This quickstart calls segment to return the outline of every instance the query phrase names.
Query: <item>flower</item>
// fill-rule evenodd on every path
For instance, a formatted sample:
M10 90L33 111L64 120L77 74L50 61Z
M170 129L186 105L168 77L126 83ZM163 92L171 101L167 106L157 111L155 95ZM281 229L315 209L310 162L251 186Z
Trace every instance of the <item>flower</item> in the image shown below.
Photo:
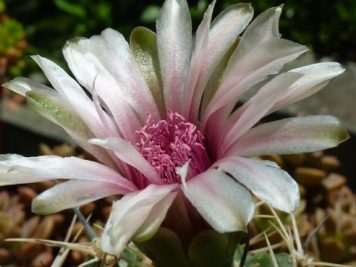
M183 0L166 0L157 20L157 34L141 26L133 30L129 46L121 34L111 29L104 30L100 36L70 40L64 47L63 54L78 83L53 62L40 56L33 57L45 74L54 89L25 78L17 78L9 82L6 87L25 96L31 108L63 128L86 150L96 157L97 162L72 157L64 158L54 156L24 157L17 155L3 155L0 162L0 185L35 182L62 177L71 180L59 184L41 194L33 201L32 208L35 213L46 214L81 205L109 195L125 195L115 203L102 237L102 249L107 253L119 255L129 240L145 241L152 237L165 219L171 205L180 206L182 212L168 219L180 227L187 224L192 231L209 227L220 233L228 233L246 230L246 226L253 216L254 208L251 192L261 200L282 211L293 212L299 204L299 191L295 181L274 163L253 158L260 155L308 152L336 146L348 137L337 119L331 116L315 116L288 118L272 122L257 124L262 118L274 111L306 97L319 90L333 78L344 71L338 63L326 62L283 71L281 67L307 51L306 47L281 38L278 29L281 7L271 8L261 14L248 26L253 16L253 8L248 4L235 4L224 11L211 22L215 0L208 8L193 40L191 20L187 3ZM235 105L244 93L256 85L260 89L243 105L235 109Z

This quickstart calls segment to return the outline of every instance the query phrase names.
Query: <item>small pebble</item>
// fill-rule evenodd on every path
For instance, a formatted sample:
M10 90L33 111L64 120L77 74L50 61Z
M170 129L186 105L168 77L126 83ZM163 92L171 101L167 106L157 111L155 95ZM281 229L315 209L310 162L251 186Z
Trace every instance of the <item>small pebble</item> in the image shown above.
M71 251L70 256L69 254L70 262L76 266L80 265L84 260L85 256L81 253L77 251Z
M325 155L321 158L320 162L321 168L327 171L334 171L340 168L341 163L340 163L339 159L334 156L326 155Z
M104 206L101 210L101 213L103 217L104 220L108 220L109 216L110 216L111 210L112 209L111 206L106 206L105 208Z
M321 182L326 176L327 175L325 171L319 169L307 167L297 167L295 171L295 176L299 182L303 185L308 186L315 186L320 184Z
M20 196L21 200L27 204L30 204L32 201L37 195L37 193L31 188L27 186L19 186L17 189L18 192Z
M87 215L91 213L95 210L96 206L96 204L92 202L90 203L89 203L80 207L81 212L85 215Z
M55 146L52 151L53 151L53 154L64 157L71 156L75 155L75 147L72 145L67 144L63 144L59 146Z
M52 155L53 153L51 149L48 145L44 143L40 143L39 146L39 151L41 155Z
M288 155L284 155L283 158L287 163L293 166L299 166L304 163L305 159L305 155L303 154L292 154Z
M323 187L327 190L330 191L338 188L345 184L346 184L346 177L336 173L330 173L322 182Z
M53 217L49 216L46 216L41 222L38 227L36 233L35 231L34 237L45 239L49 239L52 234L54 230L54 221Z
M50 266L53 260L53 256L51 252L50 251L46 251L37 255L32 262L32 267L45 267Z

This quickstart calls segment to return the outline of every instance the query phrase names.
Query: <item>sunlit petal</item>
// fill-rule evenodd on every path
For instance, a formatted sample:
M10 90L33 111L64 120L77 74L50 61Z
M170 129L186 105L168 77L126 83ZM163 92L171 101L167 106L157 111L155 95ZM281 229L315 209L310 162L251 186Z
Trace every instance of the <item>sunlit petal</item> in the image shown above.
M294 179L290 177L288 173L270 162L259 160L247 159L239 157L227 157L215 163L214 166L219 168L219 170L226 172L231 175L234 179L248 188L254 194L259 198L277 209L287 212L292 212L299 206L300 196L298 186Z
M311 152L334 147L348 138L348 134L337 118L330 116L309 116L305 117L301 117L289 118L263 124L251 129L242 136L237 141L225 155L233 155L250 156L277 154L289 154Z
M154 207L166 198L172 199L171 192L177 188L177 185L164 185L158 186L152 184L143 190L132 193L126 194L121 200L114 202L110 217L106 225L102 236L101 243L103 251L104 251L110 254L119 256L128 242L140 228L150 216L151 211L155 211Z
M192 44L192 30L191 19L188 6L186 0L166 0L162 8L156 23L157 33L157 42L159 54L159 58L162 74L164 100L167 109L171 109L180 112L182 107L182 102L183 92L187 76L191 54Z
M223 172L213 169L211 169L203 173L188 181L184 189L184 193L205 220L217 231L223 233L223 232L246 231L246 227L248 223L252 218L254 211L254 205L251 196L247 190Z
M42 193L35 198L32 203L32 211L38 214L42 214L43 215L57 212L66 209L80 206L108 196L120 194L125 194L129 192L126 188L123 188L117 184L95 181L72 180L58 184Z

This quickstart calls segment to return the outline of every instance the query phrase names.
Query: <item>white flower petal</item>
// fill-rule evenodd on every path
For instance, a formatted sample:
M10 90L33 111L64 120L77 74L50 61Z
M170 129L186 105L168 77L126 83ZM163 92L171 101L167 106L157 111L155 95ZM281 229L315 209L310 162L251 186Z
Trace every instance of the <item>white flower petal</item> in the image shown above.
M188 6L186 0L166 0L162 8L156 23L157 33L157 42L159 54L159 58L162 74L163 90L166 109L171 109L180 112L182 105L183 90L187 79L187 72L189 67L192 45L192 30L191 19Z
M307 97L317 92L321 89L333 78L343 73L345 69L338 63L334 62L324 62L322 63L317 63L290 70L292 72L303 74L304 76L293 84L282 98L275 104L273 108L270 112L271 113L284 107Z
M289 118L263 124L251 129L238 139L236 142L226 154L227 155L255 156L259 155L280 154L289 154L309 152L321 150L337 146L340 143L348 138L348 135L338 119L332 116L308 116L306 117L301 117Z
M152 113L152 116L158 118L157 110L153 99L131 52L131 51L122 35L110 29L106 29L101 36L94 36L89 39L82 38L69 41L63 49L63 53L68 64L72 72L83 86L92 92L94 86L97 93L111 112L119 128L122 135L128 140L133 140L135 130L139 129L144 121L147 112ZM113 40L113 43L108 43Z
M287 40L275 38L269 41L265 42L251 50L240 59L236 60L232 57L230 60L223 77L222 82L216 93L208 105L203 120L203 126L214 112L222 108L226 109L223 113L224 115L228 115L243 93L244 93L254 85L263 80L269 75L278 73L285 64L296 58L303 53L307 51L306 47ZM239 51L239 47L237 47L237 52Z
M171 205L177 194L177 192L172 192L153 207L149 215L141 226L135 234L134 239L134 240L138 242L142 242L147 240L151 238L156 232L165 218L168 210L171 206Z
M76 207L83 205L104 197L114 195L127 193L127 190L115 184L96 181L89 181L71 180L56 185L37 196L32 202L32 211L38 214L44 215L58 212L65 209Z
M93 133L97 137L102 138L105 134L105 130L96 111L94 104L85 93L76 81L69 76L66 72L53 62L45 58L38 56L33 56L33 58L43 71L50 82L53 86L68 104L83 120L88 127Z
M248 223L252 218L254 211L254 206L250 193L230 177L224 173L214 169L210 169L205 172L200 174L187 182L184 192L187 197L203 218L217 231L221 233L227 232L246 231L246 227Z
M253 9L250 4L243 3L239 3L228 8L221 12L214 20L211 25L211 28L209 32L207 48L204 54L204 59L202 63L202 67L195 90L190 114L190 121L196 121L200 107L202 95L212 95L214 92L206 92L206 87L213 91L213 89L208 86L210 79L218 66L221 62L228 51L229 51L236 41L239 35L245 28L251 20L253 16Z
M203 62L206 56L206 49L208 45L210 25L214 7L216 0L214 0L209 6L204 15L204 17L198 28L196 33L194 47L189 68L187 82L184 89L183 95L183 99L186 104L187 105L183 105L181 113L184 117L188 118L192 101L193 101L194 89L195 88L203 66L202 62Z
M257 16L247 28L242 37L239 46L238 57L241 57L255 47L265 42L276 38L280 38L280 32L279 34L278 24L280 16L282 11L282 7L280 6L278 7L274 7L267 10Z
M39 55L35 55L31 57L38 65L42 70L46 76L46 77L52 85L59 93L61 95L69 102L67 103L73 103L73 97L77 101L84 101L82 102L88 101L89 103L89 98L82 89L76 81L68 75L65 71L52 61Z
M150 216L151 211L153 211L156 205L166 198L172 199L171 192L177 189L177 185L157 185L151 184L143 190L132 193L126 194L121 200L114 202L110 217L105 227L101 240L102 250L107 253L114 255L119 256L128 242L135 234Z
M114 168L114 163L105 150L92 145L87 142L88 139L94 138L94 134L90 130L80 116L58 92L40 83L24 78L16 78L7 83L6 87L16 92L20 92L26 97L29 107L47 119L60 126L82 147L100 161L109 166ZM105 130L105 126L103 126L103 131Z
M8 89L14 92L23 96L26 96L26 93L31 91L35 89L34 88L45 91L46 90L50 91L54 91L53 89L46 86L42 84L27 78L22 77L18 77L14 79L13 79L9 82L5 83L3 86Z
M111 137L113 138L101 139L94 139L90 140L90 143L95 144L114 151L118 158L124 162L134 167L147 177L151 181L159 184L163 182L156 171L142 155L131 144L124 140L120 138Z
M226 131L224 134L223 139L219 151L220 155L226 151L240 136L257 123L260 119L264 117L271 108L278 100L280 95L286 90L297 80L301 77L301 74L287 72L277 76L267 83L248 101L233 114L229 120Z
M135 190L136 188L132 183L115 171L102 164L95 162L74 157L70 157L64 158L52 155L48 156L28 157L12 154L6 154L4 155L0 155L0 186L4 185L17 184L39 182L58 178L83 180L98 181L115 184L127 190L127 192Z
M298 185L288 173L276 166L264 161L260 160L247 159L238 157L226 157L212 165L228 173L235 178L238 182L242 184L252 191L258 198L275 208L287 212L293 212L299 205L300 201L300 197Z
M128 92L130 99L134 101L133 105L138 114L146 116L145 115L149 112L153 118L159 118L159 113L156 104L139 68L128 44L122 34L112 29L105 29L101 35L108 51L112 54L112 60L109 65L113 70L116 80L120 82L119 88ZM110 58L105 59L109 60Z

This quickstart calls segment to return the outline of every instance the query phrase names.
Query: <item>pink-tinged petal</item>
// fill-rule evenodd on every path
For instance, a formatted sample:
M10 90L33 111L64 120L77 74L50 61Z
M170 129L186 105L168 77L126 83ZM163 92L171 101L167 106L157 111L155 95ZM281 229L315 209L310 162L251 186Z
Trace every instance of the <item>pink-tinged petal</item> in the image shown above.
M343 73L345 69L338 63L334 62L324 62L305 66L298 68L290 70L292 72L303 74L304 76L293 84L282 98L275 104L270 113L289 105L293 103L301 100L317 92L330 82L330 80Z
M76 112L58 92L40 83L24 78L17 78L7 83L5 86L11 90L20 93L26 97L29 107L47 119L60 126L82 147L100 161L106 165L114 168L115 166L112 160L104 149L93 146L87 142L87 140L95 137L82 119Z
M213 75L216 71L224 57L235 43L239 35L245 28L251 20L253 16L253 9L250 4L240 3L226 9L217 16L212 23L208 38L208 42L201 68L200 74L195 88L193 100L191 105L190 118L191 121L196 121L197 119L202 97L204 91L204 98L213 94L212 90L217 88L210 88L211 81L209 80L215 75ZM206 92L205 88L209 89L209 92Z
M221 155L242 135L264 117L271 108L278 100L281 95L297 80L301 77L301 74L287 72L277 76L267 83L248 101L233 114L229 120L225 132L221 141L221 146L219 146L219 155Z
M71 104L74 98L80 98L76 101L90 101L89 97L86 94L75 80L68 75L63 69L49 59L43 57L35 54L32 58L38 65L42 70L46 76L48 80L52 85L59 93L61 95Z
M145 116L149 112L153 118L159 118L159 113L152 95L137 64L129 46L122 34L112 29L105 29L101 35L107 47L107 50L112 51L112 56L115 60L110 62L113 69L116 80L120 81L122 90L128 91L131 99L136 110L140 116Z
M237 155L253 157L259 155L282 154L291 154L317 151L333 147L348 139L348 135L338 119L332 116L309 116L305 117L301 117L289 118L263 124L251 129L238 139L234 145L227 151L226 155Z
M114 151L117 157L124 162L135 168L139 171L151 182L158 184L162 183L161 179L156 171L144 157L138 152L136 148L126 141L120 138L116 138L112 138L102 139L94 139L90 140L90 143L95 144Z
M209 169L209 170L195 177L187 182L184 191L185 195L206 221L217 231L221 233L227 232L246 231L246 227L248 223L252 218L254 213L254 205L251 196L247 190L245 189L232 178L220 171L213 169Z
M32 211L38 214L43 215L54 213L67 209L80 206L108 196L128 193L128 189L123 188L116 184L96 181L88 181L72 180L58 184L38 195L32 202Z
M101 240L102 250L107 253L118 256L120 255L126 245L145 222L149 218L152 211L156 211L155 206L166 198L172 199L171 193L177 189L177 185L173 184L169 185L156 185L152 184L143 190L132 193L126 194L121 200L114 202L110 217L105 227ZM162 213L160 216L164 216Z
M12 154L0 155L0 186L15 184L30 183L56 179L60 178L67 179L73 179L94 181L110 183L117 185L128 191L133 191L137 188L128 180L115 171L99 163L74 157L68 157L64 158L52 155L50 156L28 157Z
M151 211L149 215L141 226L137 231L135 234L134 239L137 242L143 242L151 238L157 231L165 218L169 208L170 208L175 198L176 198L177 192L172 192L154 206Z
M251 50L240 59L235 60L234 56L230 59L229 63L222 79L222 82L216 93L208 105L203 118L203 127L211 115L216 111L223 107L226 110L222 113L227 116L242 94L244 93L254 85L263 80L269 75L278 73L285 64L293 60L303 53L307 51L306 47L287 40L277 38L265 42ZM240 51L238 45L236 52Z
M245 186L260 199L275 208L287 212L293 212L299 205L300 201L300 197L298 185L290 175L275 164L267 161L249 159L238 157L226 157L213 164L213 166L231 175L239 183Z
M294 59L306 51L305 47L286 40L279 40L280 35L278 29L278 23L281 12L281 6L276 8L271 8L261 14L248 26L232 56L222 79L223 81L221 87L225 89L219 88L218 94L222 96L233 89L234 85L239 89L234 88L235 94L233 101L236 103L238 97L242 95L247 89L262 80L266 78L267 75L277 73L282 67L286 63ZM249 73L253 73L255 77L251 77L241 85L238 83L249 75ZM229 95L226 99L233 97ZM272 51L277 54L271 53Z
M112 118L108 116L101 105L101 100L97 94L95 87L92 92L92 96L94 105L96 109L98 115L104 127L104 135L107 136L118 136L119 134L115 125L112 120Z
M272 8L259 15L249 26L246 30L239 43L237 48L231 57L223 77L221 78L222 82L216 93L210 102L205 113L202 122L202 129L205 129L207 122L214 113L219 111L220 115L214 115L214 119L220 121L224 121L230 113L242 94L259 82L267 78L268 75L278 73L285 64L293 60L303 53L307 51L307 47L285 40L280 40L280 35L278 29L278 22L281 11L281 7Z
M193 99L194 91L201 71L203 67L203 62L206 55L206 49L208 45L210 25L212 17L213 11L216 1L214 0L209 6L204 15L203 19L198 28L196 32L194 47L192 54L188 75L187 82L184 89L183 96L184 102L186 103L182 108L181 113L184 117L188 117Z
M240 58L250 50L259 45L265 42L276 38L280 38L280 35L279 31L278 26L279 19L282 11L282 7L280 6L278 7L274 7L267 10L257 16L247 28L243 35L239 44L239 51L235 54Z
M95 107L93 103L86 94L76 81L69 76L65 71L53 62L45 58L38 56L33 56L33 58L36 62L39 65L49 81L58 92L73 110L75 110L92 132L95 136L100 138L104 137L105 130L96 111Z
M114 118L122 136L130 140L134 131L140 128L142 124L136 116L135 112L126 100L121 88L120 88L113 76L99 60L94 52L91 52L93 46L96 45L98 50L100 49L97 43L101 44L101 40L95 36L90 39L78 39L67 42L67 43L63 50L64 55L71 71L82 85L92 93L94 88L105 104Z
M162 74L163 90L166 109L170 109L181 113L183 92L189 67L192 45L192 30L191 19L187 2L184 0L166 0L162 8L156 23L157 35L157 43L159 54L159 58Z
M151 113L154 117L158 118L158 112L152 96L147 86L136 62L127 43L122 35L110 29L106 29L101 36L94 36L89 39L82 38L69 41L63 49L63 53L72 72L81 84L91 92L95 83L95 89L106 105L112 114L122 134L127 140L131 140L134 131L141 128L147 112Z
M105 131L106 136L120 136L117 131L116 127L112 123L112 122L111 118L107 117L101 105L99 97L96 92L96 91L94 87L92 93L93 100L99 116L105 128L106 132ZM131 174L129 170L127 165L118 159L116 156L112 151L108 151L109 154L115 163L119 168L122 172L126 174L128 178L131 178Z

